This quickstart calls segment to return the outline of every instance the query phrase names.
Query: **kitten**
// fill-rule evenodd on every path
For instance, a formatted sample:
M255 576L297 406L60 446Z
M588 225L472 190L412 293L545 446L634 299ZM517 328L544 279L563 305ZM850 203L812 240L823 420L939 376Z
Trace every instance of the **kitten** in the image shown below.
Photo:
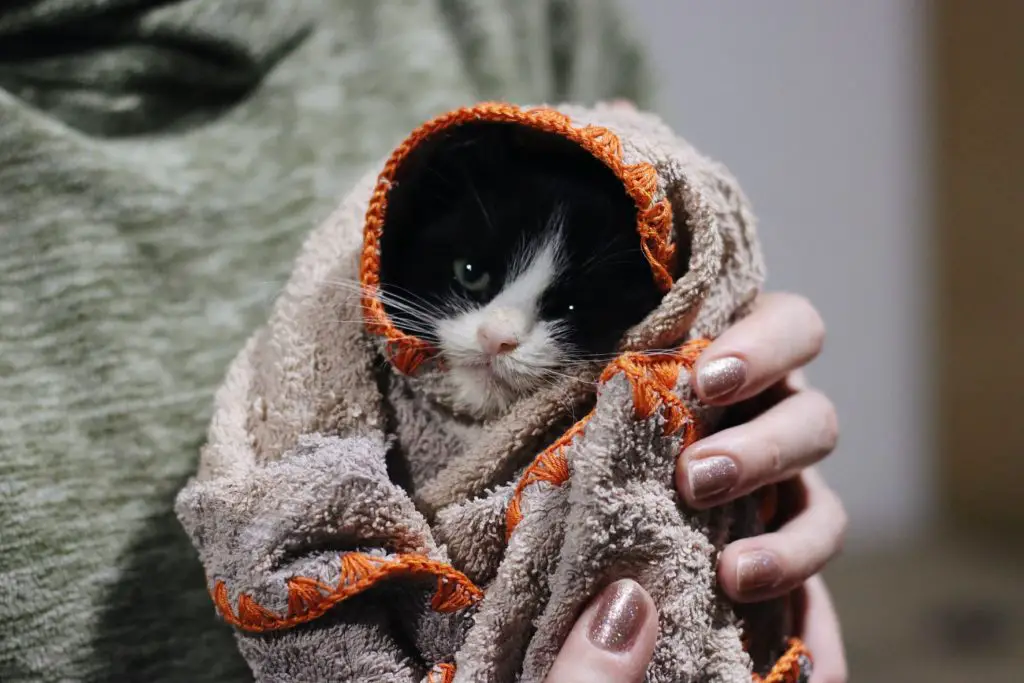
M656 307L661 299L636 231L636 209L617 178L597 160L573 144L551 135L495 124L462 127L444 139L443 149L429 154L400 180L407 189L391 211L381 246L381 291L385 309L398 329L427 340L441 350L458 404L478 414L492 414L582 360L609 359L624 332Z

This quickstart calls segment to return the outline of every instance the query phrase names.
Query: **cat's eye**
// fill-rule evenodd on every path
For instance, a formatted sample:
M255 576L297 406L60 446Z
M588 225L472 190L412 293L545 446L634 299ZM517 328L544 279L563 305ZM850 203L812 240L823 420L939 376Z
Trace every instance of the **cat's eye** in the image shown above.
M459 285L468 291L476 293L484 291L490 283L490 274L472 263L465 259L457 259L453 263L454 276Z

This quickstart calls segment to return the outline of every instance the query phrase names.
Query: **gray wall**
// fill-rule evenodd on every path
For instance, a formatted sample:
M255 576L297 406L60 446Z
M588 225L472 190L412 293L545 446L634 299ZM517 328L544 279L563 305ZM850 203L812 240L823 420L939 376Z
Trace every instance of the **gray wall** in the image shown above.
M675 128L706 153L725 162L738 177L756 207L768 261L770 288L806 293L822 311L830 332L825 354L812 366L809 377L832 397L838 407L842 432L840 449L825 466L826 475L843 496L851 515L850 545L883 544L917 533L930 514L933 454L929 446L927 250L927 137L923 4L905 0L823 2L819 0L721 1L623 0L635 17L636 28L647 35L660 80L661 111Z

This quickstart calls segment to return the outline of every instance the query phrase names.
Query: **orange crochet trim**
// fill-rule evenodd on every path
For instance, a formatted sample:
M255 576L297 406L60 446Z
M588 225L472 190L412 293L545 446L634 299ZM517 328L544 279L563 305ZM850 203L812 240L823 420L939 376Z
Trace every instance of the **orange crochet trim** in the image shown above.
M599 378L602 384L618 373L623 373L632 384L635 416L639 420L650 418L660 406L664 409L665 422L664 435L674 434L682 428L684 448L698 439L698 427L686 405L674 391L681 368L692 369L700 354L711 343L705 339L697 339L687 343L676 351L657 354L630 352L622 354L606 367ZM569 470L564 450L582 432L594 413L595 408L572 426L565 433L538 455L519 480L506 511L506 539L510 538L515 528L522 521L521 498L526 487L539 482L546 482L558 487L569 479Z
M802 641L798 638L790 638L788 651L777 661L768 675L764 677L753 673L752 683L799 683L802 671L802 658L809 662L813 661L810 653Z
M665 292L673 285L672 272L676 251L672 241L672 211L668 199L655 200L657 189L657 172L650 163L625 164L622 159L622 147L619 138L607 128L590 125L577 128L566 115L549 108L522 109L507 103L483 103L449 112L423 124L395 149L379 176L367 210L360 266L360 280L364 290L362 303L367 331L387 337L387 354L396 368L407 375L414 372L418 366L437 352L427 342L399 330L391 323L377 294L380 283L380 241L385 220L389 192L401 164L420 143L442 130L470 122L516 123L538 130L559 135L579 145L607 166L622 182L638 210L637 227L643 252L649 263L657 285Z
M410 577L437 576L437 590L431 601L431 608L439 612L451 612L463 609L480 600L484 593L463 574L447 564L430 559L423 555L411 553L400 554L391 559L358 552L350 552L341 556L341 575L337 586L330 586L312 578L298 576L288 580L288 612L282 616L260 605L248 594L242 593L237 600L237 616L231 605L224 581L217 581L211 592L215 605L226 622L243 630L254 632L265 632L288 628L317 619L341 601L365 591L384 579L400 576Z
M446 663L440 663L435 665L427 675L425 683L451 683L454 679L456 668L454 664Z

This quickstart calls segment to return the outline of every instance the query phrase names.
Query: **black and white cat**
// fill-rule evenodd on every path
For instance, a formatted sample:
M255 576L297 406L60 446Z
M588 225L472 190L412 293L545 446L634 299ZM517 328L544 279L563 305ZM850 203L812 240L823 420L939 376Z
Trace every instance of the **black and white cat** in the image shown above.
M661 297L636 233L636 209L617 178L595 158L564 140L493 124L458 132L459 137L425 162L383 235L381 258L381 299L395 326L434 345L444 357L457 402L477 413L493 413L561 373L575 362L610 357L624 332L656 307Z

